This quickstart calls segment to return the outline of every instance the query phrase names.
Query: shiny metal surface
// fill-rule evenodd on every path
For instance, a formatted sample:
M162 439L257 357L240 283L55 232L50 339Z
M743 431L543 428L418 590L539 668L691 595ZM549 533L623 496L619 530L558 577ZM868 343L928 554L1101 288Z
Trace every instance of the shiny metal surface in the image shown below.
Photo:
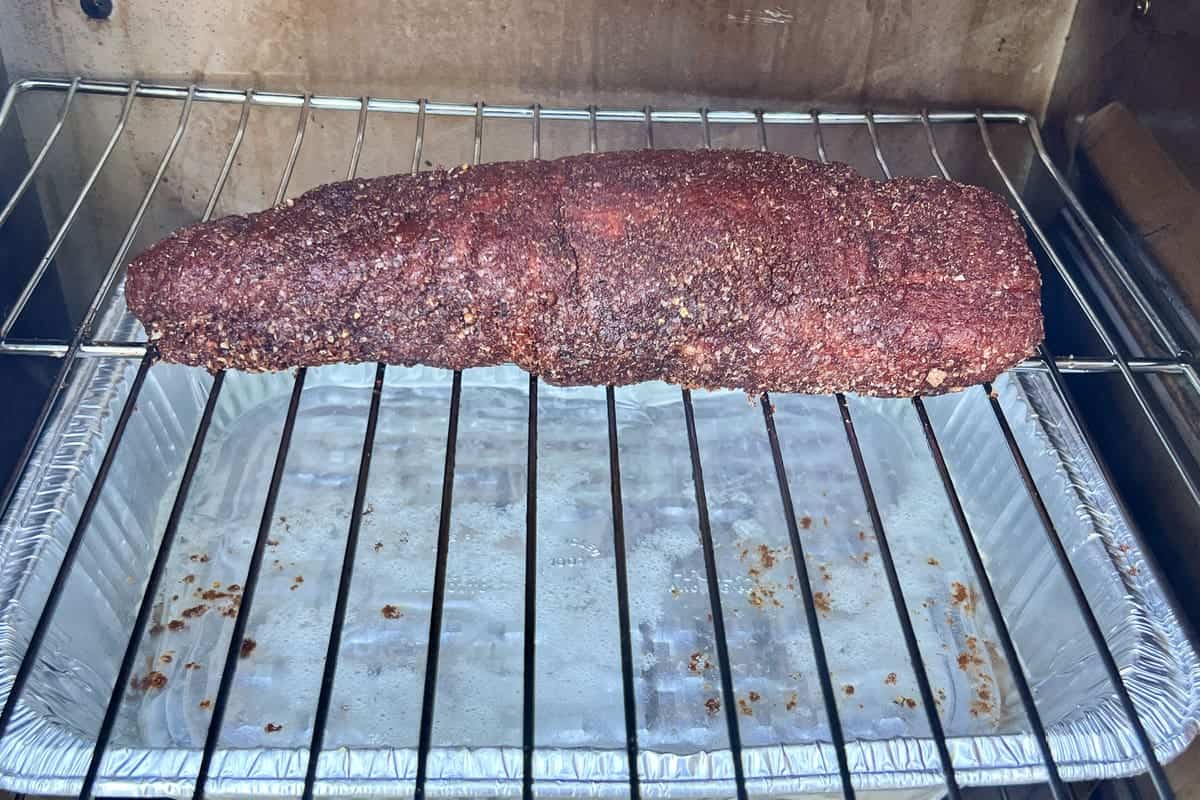
M1047 257L1075 298L1088 321L1117 365L1129 388L1183 481L1194 502L1200 511L1200 483L1191 472L1187 463L1177 449L1122 354L1113 335L1083 291L1078 281L1047 237L1039 223L1035 220L997 156L990 137L986 121L980 112L977 121L989 158L995 166L1003 181L1011 199L1020 210L1023 219L1045 251ZM1074 193L1063 183L1059 183L1069 199L1074 199ZM1194 369L1189 365L1184 367L1184 373L1194 375ZM1074 206L1078 212L1083 210L1076 199ZM1111 248L1105 243L1106 252L1112 253ZM1034 138L1036 147L1040 143L1040 138ZM1098 232L1092 224L1090 229ZM1032 131L1034 126L1026 126Z
M59 228L23 291L19 295L0 325L0 340L6 339L55 256L76 218L80 208L95 184L96 180L126 128L127 121L136 96L136 81L127 90L121 114L100 158L95 165L62 224ZM78 84L72 81L70 92L74 90ZM190 109L190 101L186 107Z
M0 763L15 789L77 792L85 772L98 792L127 794L488 795L690 796L865 789L1010 782L1127 774L1174 755L1197 734L1197 656L1080 428L1061 371L1191 374L1186 354L1132 361L1111 346L1107 355L1033 359L997 382L995 395L975 392L920 402L773 396L758 412L733 393L691 393L660 386L558 390L510 369L473 370L452 377L434 370L330 367L289 376L230 376L214 409L204 373L152 363L118 291L106 300L158 181L155 177L93 304L107 309L94 337L92 313L71 342L0 342L0 354L61 357L62 398L48 403L0 533L0 546L38 553L0 567L0 659L21 672L0 727ZM5 98L0 125L17 92L48 90L186 102L159 176L180 140L193 101L241 104L241 116L217 184L228 178L252 107L298 109L297 132L274 200L285 198L312 110L357 112L349 166L354 175L373 111L416 114L415 170L430 117L473 117L472 160L482 159L485 124L528 123L535 158L549 122L587 122L593 150L599 122L626 126L649 145L693 124L707 147L715 125L748 126L765 148L771 131L807 124L824 159L824 125L864 129L880 169L889 172L879 127L926 136L935 166L945 173L932 130L977 127L987 154L1011 190L985 125L1034 130L1023 112L848 113L519 107L283 94L79 81L23 81ZM176 665L164 687L113 692L109 675L174 662L177 652L124 620L149 608L158 623L196 601L166 588L207 567L209 552L237 578L239 599L222 614L199 613L174 643L203 658L195 670ZM366 605L401 591L400 640ZM278 581L284 540L316 580ZM83 519L42 513L69 503L88 484ZM167 511L186 556L155 542ZM241 658L247 631L255 633L265 663ZM119 451L104 447L115 414L126 434ZM48 605L28 593L58 572ZM90 746L102 709L110 747ZM143 359L131 396L127 355ZM162 580L138 592L152 560ZM21 643L30 626L42 630L28 654ZM354 546L359 534L381 537L368 551ZM72 542L74 559L42 552ZM207 444L202 458L189 458L190 441ZM88 638L63 633L89 624Z
M432 560L441 449L449 375L394 369L385 382L362 537L330 721L314 787L318 795L411 792L422 670L406 666L423 657ZM370 368L316 370L302 400L269 536L273 538L248 629L266 660L240 662L208 786L212 794L300 791L332 601L341 537L329 529L351 509L362 421L369 414ZM526 377L513 369L466 375L449 544L447 611L429 775L430 790L460 794L488 778L503 793L518 792L523 772L508 721L519 721L523 512L525 451L526 405ZM605 795L624 790L624 716L616 651L615 615L607 481L607 441L591 422L606 415L598 390L539 389L539 455L547 484L539 491L540 657L534 786ZM666 386L616 390L627 535L639 738L638 769L644 792L732 792L733 776L721 719L707 716L703 678L689 671L690 653L712 651L693 504L687 501L689 460L678 393ZM756 606L749 594L759 585L735 541L780 552L787 545L761 412L735 393L701 394L694 399L737 698L760 695L752 717L740 715L745 773L756 793L832 789L839 785L797 592L774 588L782 608ZM937 784L938 760L920 711L895 706L896 696L915 696L884 582L857 531L867 520L831 398L772 397L797 515L809 518L804 533L816 584L831 606L820 618L836 687L857 687L838 700L857 789ZM1039 523L1013 472L989 455L999 444L981 392L927 404L954 475L1042 710L1060 769L1070 779L1136 770L1141 760L1119 708L1101 686L1104 673L1039 537L1015 534ZM968 615L952 601L952 582L974 587L927 461L913 460L922 434L902 402L849 400L933 688L947 692L940 709L957 778L966 785L1037 780L1041 771L1002 660L983 667L1003 687L994 713L970 714L979 682L954 663L968 636L995 641L982 608ZM1196 668L1137 546L1072 431L1044 374L1003 381L996 389L1069 548L1164 760L1195 735ZM90 751L86 735L49 736L53 729L87 731L88 708L109 689L102 681L129 630L121 617L139 595L142 558L91 558L64 597L44 663L0 752L6 773L28 775L13 788L73 792ZM244 522L257 517L266 476L255 466L270 454L292 383L288 376L229 377L164 580L160 622L201 601L169 598L189 573L205 586L244 579ZM96 786L101 793L174 794L193 784L208 714L197 704L213 695L232 621L211 611L185 631L144 638L137 663L149 665L171 650L177 659L163 692L137 692L125 708ZM122 553L121 541L144 536L149 554L204 397L202 375L159 364L138 401L140 425L127 434L97 518L128 522L92 527L90 552ZM129 361L87 359L89 398L53 423L89 427L122 399ZM51 509L74 494L78 449L53 446L59 468L45 474L34 508ZM18 529L6 523L4 542L51 547L70 514L48 530L36 515ZM37 585L53 558L6 561L23 565L3 586ZM111 593L112 622L88 612L96 592ZM155 460L162 476L132 495L127 490ZM388 601L404 608L393 634L378 610ZM88 646L68 638L72 618L92 628ZM180 448L155 445L155 428L181 438ZM28 619L24 602L4 601L10 620ZM85 659L89 670L61 669L62 658ZM249 485L234 476L249 455ZM190 557L212 553L211 567Z
M32 161L26 173L0 212L0 227L7 220L32 182L41 164L62 131L64 123L71 108L79 82L77 77L68 89L57 121L45 139L41 148ZM0 113L0 124L3 124L3 115Z

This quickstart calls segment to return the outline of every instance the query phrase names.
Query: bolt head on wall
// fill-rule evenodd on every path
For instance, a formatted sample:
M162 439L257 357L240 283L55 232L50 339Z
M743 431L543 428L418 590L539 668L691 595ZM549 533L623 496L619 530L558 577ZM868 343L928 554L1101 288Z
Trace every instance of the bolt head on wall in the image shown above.
M80 0L80 5L82 10L87 17L97 20L106 20L111 16L113 9L113 4L112 0Z

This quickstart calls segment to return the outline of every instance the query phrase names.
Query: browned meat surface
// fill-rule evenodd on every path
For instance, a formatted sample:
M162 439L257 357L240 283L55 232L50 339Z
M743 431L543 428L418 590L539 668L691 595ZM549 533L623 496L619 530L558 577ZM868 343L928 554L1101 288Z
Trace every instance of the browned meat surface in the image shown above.
M130 264L126 300L165 359L214 369L275 370L304 365L370 361L462 368L511 362L555 384L623 384L658 379L689 386L820 393L843 390L890 397L943 392L989 380L1031 353L1042 337L1038 270L1014 214L997 196L983 189L932 178L873 181L840 164L824 165L781 154L718 150L625 152L511 163L329 184L261 213L225 218L177 231Z

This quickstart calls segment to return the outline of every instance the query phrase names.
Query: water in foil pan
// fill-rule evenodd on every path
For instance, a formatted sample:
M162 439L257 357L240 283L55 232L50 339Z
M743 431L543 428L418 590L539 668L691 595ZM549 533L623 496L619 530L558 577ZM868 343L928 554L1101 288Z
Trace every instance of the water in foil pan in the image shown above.
M438 370L391 368L387 374L350 600L317 789L321 795L410 795L413 786L451 378ZM100 795L190 795L294 376L228 375L155 610L97 787ZM255 645L240 662L208 789L213 795L296 795L301 786L375 368L362 365L312 369L303 394L248 633ZM527 378L512 367L464 373L429 793L440 797L514 796L520 794ZM29 794L77 792L211 380L205 372L159 363L149 374L11 733L0 746L0 785ZM537 635L535 788L540 796L628 795L604 393L601 389L543 387L539 389ZM733 786L682 407L676 387L648 385L617 389L641 778L648 796L729 797ZM740 392L700 392L695 405L749 786L754 794L779 795L836 790L839 782L761 411ZM919 790L940 784L937 760L834 399L778 395L776 417L857 787ZM851 398L851 407L961 782L995 784L1037 780L1044 772L911 403ZM1069 779L1127 774L1143 768L1137 748L983 395L979 389L928 401L929 410L1033 687L1062 774ZM1142 550L1045 375L1028 373L998 380L999 396L1159 753L1167 760L1193 740L1200 711L1198 659ZM0 532L0 667L7 692L137 366L129 360L81 359Z

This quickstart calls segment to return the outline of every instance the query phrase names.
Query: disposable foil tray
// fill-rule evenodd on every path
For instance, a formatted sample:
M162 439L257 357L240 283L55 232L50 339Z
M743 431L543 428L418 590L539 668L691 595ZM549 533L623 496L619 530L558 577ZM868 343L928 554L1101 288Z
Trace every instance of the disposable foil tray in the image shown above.
M414 783L451 384L450 372L388 368L317 790L318 795L409 795ZM294 376L228 374L153 616L97 785L106 796L190 795ZM373 365L324 367L308 373L248 629L253 646L240 661L208 787L211 795L295 795L302 785L371 392ZM439 796L512 796L520 794L528 377L511 367L464 372L428 793ZM536 659L534 786L538 796L625 797L628 784L604 389L541 386L538 395ZM150 370L9 735L0 746L0 785L28 794L77 792L212 378L204 372L159 363ZM721 697L683 407L676 386L644 385L616 389L641 785L645 796L704 797L732 795L734 775ZM836 790L839 780L762 411L740 392L697 392L694 403L748 785L754 794L777 795ZM835 399L779 395L771 398L856 786L862 789L937 787L941 773ZM850 405L960 783L1009 784L1043 778L1044 769L911 402L850 398ZM1143 760L981 388L925 402L1026 671L1064 779L1123 776L1144 769ZM1004 375L994 387L1161 760L1180 753L1196 735L1200 701L1198 659L1133 532L1044 371ZM130 358L80 358L0 531L0 668L6 694L138 365Z

